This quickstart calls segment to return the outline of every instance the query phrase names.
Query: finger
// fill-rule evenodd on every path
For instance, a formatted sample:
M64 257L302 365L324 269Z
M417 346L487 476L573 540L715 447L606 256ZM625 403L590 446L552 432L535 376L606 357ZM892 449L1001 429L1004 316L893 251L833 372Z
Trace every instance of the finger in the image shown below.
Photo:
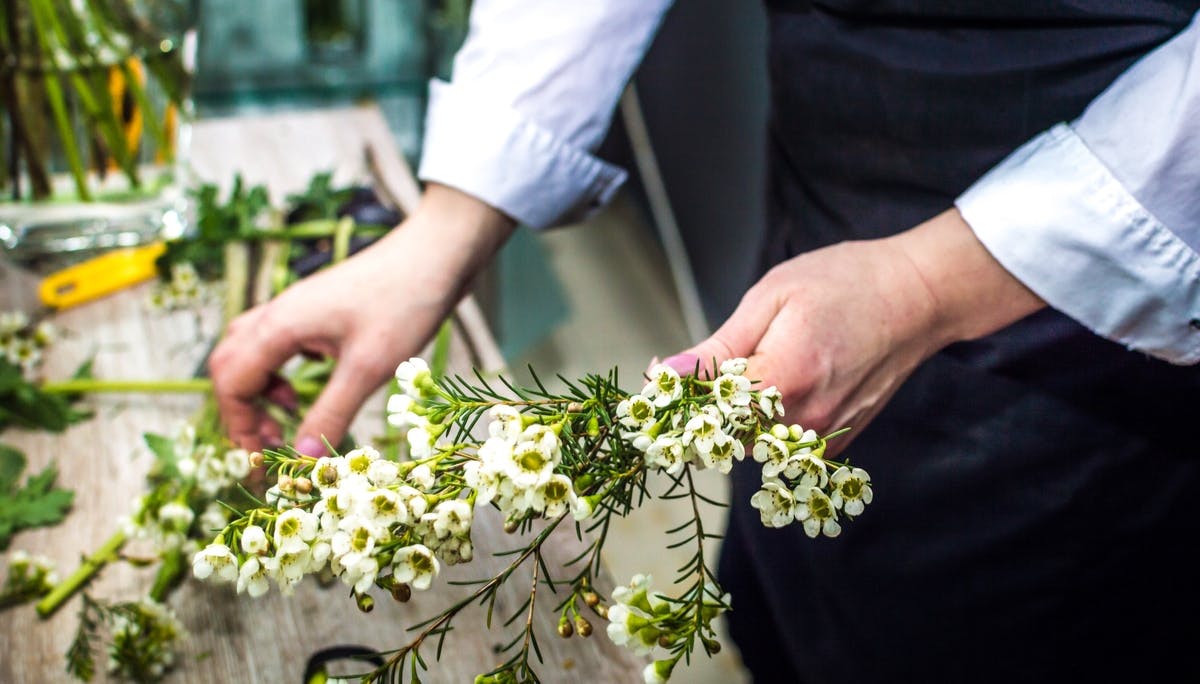
M342 438L363 402L388 376L387 369L381 370L371 363L358 360L372 356L346 354L337 364L329 381L305 417L297 433L296 449L305 455L320 456L326 452L324 440L336 445Z
M294 412L298 405L298 399L294 388L283 378L277 374L273 374L261 394L262 397L285 410Z
M252 449L261 448L260 435L265 418L255 404L255 400L270 383L275 371L297 351L297 344L293 336L273 325L272 320L260 307L242 315L230 326L228 334L213 351L209 364L215 395L225 428L232 440L245 448Z
M699 372L712 375L721 362L731 358L751 356L780 308L779 299L762 292L760 287L754 287L743 299L733 314L718 330L705 340L684 351L664 359L663 363L683 375Z

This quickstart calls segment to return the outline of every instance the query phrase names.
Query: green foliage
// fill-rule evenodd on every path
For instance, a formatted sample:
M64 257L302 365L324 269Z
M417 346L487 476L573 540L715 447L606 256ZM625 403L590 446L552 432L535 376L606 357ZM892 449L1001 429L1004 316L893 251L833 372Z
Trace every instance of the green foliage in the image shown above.
M219 198L219 190L216 185L205 184L195 191L197 233L193 236L168 243L167 250L156 263L160 276L165 279L170 278L171 268L174 264L191 263L204 279L216 279L222 277L224 270L223 250L226 243L241 239L253 229L258 215L270 205L266 187L259 185L247 188L240 174L235 177L234 185L227 200L222 203Z
M64 518L72 505L74 493L54 486L57 475L57 468L52 464L36 475L29 476L22 487L17 485L26 465L25 455L12 447L0 445L0 549L7 548L13 532L28 528L56 524Z
M0 357L0 431L12 427L60 432L73 424L89 418L91 413L73 407L80 395L51 394L40 391L38 387L24 378L20 368ZM91 361L81 366L74 375L73 379L91 378Z
M293 209L290 219L295 222L337 218L338 209L350 199L354 191L352 187L336 188L332 186L332 173L326 172L314 175L307 189L302 193L289 195L287 199Z

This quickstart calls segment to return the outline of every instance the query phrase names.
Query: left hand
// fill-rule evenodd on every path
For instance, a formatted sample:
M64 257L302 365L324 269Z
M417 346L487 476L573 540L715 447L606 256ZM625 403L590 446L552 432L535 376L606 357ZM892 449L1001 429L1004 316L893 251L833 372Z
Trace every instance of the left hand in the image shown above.
M776 266L746 293L733 315L708 340L663 361L682 373L733 357L749 358L746 376L780 388L786 408L785 421L824 433L849 425L854 431L829 444L829 456L839 451L874 418L918 364L951 342L983 336L1042 308L1045 303L994 260L954 208L908 231L885 239L843 243L806 253Z

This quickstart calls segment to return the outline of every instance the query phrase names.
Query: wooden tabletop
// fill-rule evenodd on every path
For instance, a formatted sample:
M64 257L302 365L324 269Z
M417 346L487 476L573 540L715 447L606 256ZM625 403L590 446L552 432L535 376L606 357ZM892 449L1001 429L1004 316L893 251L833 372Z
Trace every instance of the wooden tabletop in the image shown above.
M190 633L177 668L166 681L298 683L311 652L336 645L358 645L383 650L409 642L407 627L448 607L465 589L448 585L446 580L487 578L509 561L491 554L520 546L521 540L504 534L491 510L479 514L474 531L476 561L444 572L430 591L416 593L411 603L399 604L377 589L375 611L361 614L340 582L327 590L307 580L290 599L274 591L257 600L235 596L230 586L187 581L168 601ZM144 475L152 460L141 444L142 432L170 433L199 407L199 397L122 395L93 398L96 416L60 435L9 430L0 439L26 452L32 472L53 461L60 467L60 485L76 491L74 510L61 525L19 533L10 547L51 557L65 576L75 568L81 555L95 549L114 532L118 516L129 513L134 499L145 490ZM289 192L300 191L315 172L333 170L336 183L365 180L364 145L394 149L386 124L375 108L359 108L210 120L194 125L191 164L200 179L227 184L239 170L248 183L266 183L276 204ZM189 377L219 331L217 305L200 312L156 313L145 305L149 286L139 286L55 316L54 322L64 333L44 363L47 378L64 379L86 358L95 357L94 372L98 378L149 379ZM38 620L31 605L0 613L0 682L17 684L67 681L63 657L75 631L79 599L74 599L48 620ZM606 639L602 620L595 618L596 633L589 639L556 637L551 607L558 601L544 584L539 588L540 642L546 662L538 669L545 681L640 682L643 661ZM493 650L510 638L512 631L488 631L477 608L458 616L439 663L432 665L429 682L466 682L504 660ZM474 365L497 371L503 362L472 301L459 307L450 367L462 373ZM111 600L136 599L148 591L154 571L117 564L107 568L88 590L95 596ZM0 261L0 310L32 306L33 277ZM411 208L419 194L411 172L390 153L380 164L401 203ZM571 525L563 525L546 546L551 570L583 549ZM500 615L519 608L527 595L531 567L519 568L496 604ZM382 431L383 396L377 394L361 412L353 433L369 439Z

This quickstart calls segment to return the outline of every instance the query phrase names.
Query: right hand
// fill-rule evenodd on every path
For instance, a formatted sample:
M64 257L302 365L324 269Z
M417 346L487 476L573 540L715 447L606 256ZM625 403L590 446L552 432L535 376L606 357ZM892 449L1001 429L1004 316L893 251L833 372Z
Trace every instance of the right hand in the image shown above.
M419 352L462 296L476 272L485 265L514 228L514 222L494 208L451 187L430 184L416 213L377 243L345 262L292 285L277 297L234 318L211 356L209 365L222 418L231 439L245 449L258 449L280 441L280 428L263 413L257 403L264 394L277 396L288 393L276 371L299 352L338 359L331 379L302 422L294 446L303 453L316 456L324 452L322 438L336 445L366 398L389 378L399 363Z

